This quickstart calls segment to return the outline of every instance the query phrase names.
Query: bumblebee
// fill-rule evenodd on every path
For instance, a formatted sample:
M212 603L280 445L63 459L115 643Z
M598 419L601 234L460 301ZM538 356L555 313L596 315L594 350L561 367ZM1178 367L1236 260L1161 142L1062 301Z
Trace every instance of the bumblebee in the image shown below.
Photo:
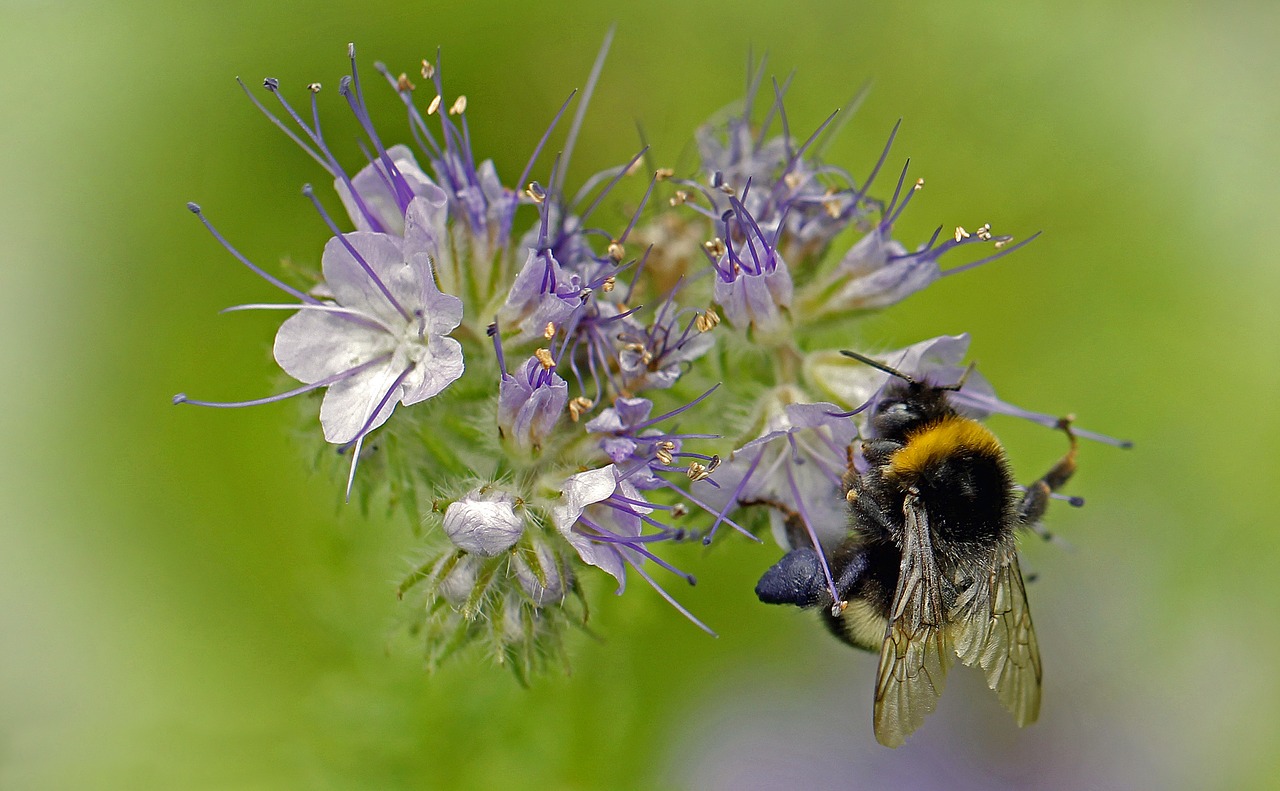
M1058 422L1070 441L1069 451L1051 470L1024 490L1015 484L1002 445L984 425L957 412L949 398L964 382L944 387L919 380L877 361L846 351L846 355L892 375L869 419L870 437L862 443L865 471L854 470L852 448L844 485L851 515L849 535L832 551L829 564L809 542L798 516L788 515L788 536L793 549L763 575L755 589L761 602L819 609L828 629L850 646L880 653L874 708L874 731L879 743L899 747L934 709L954 656L964 665L981 668L1002 704L1021 727L1036 721L1039 712L1042 666L1015 545L1016 530L1036 528L1053 493L1070 478L1076 467L1077 444L1068 417Z

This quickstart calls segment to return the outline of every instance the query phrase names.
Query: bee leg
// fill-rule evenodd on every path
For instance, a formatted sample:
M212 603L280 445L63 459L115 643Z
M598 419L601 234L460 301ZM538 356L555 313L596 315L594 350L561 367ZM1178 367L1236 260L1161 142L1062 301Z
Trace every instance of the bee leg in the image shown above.
M759 498L748 500L740 500L739 504L743 506L767 506L775 509L783 515L785 536L790 547L806 547L811 545L803 520L799 513L781 501L769 498Z
M853 502L857 495L856 490L860 481L860 477L855 464L854 446L851 443L846 449L846 468L841 478L842 488L849 502Z
M754 589L761 602L772 604L789 604L803 608L820 607L827 611L834 605L817 551L811 547L802 547L788 553L764 573ZM836 562L835 588L842 601L848 598L868 566L868 558L862 546L842 547L836 551L842 562Z
M880 438L867 440L862 443L863 454L869 466L876 467L887 464L894 453L904 447L904 443L893 440Z
M1069 416L1059 419L1058 426L1067 435L1070 445L1067 453L1043 476L1028 487L1018 507L1018 516L1022 525L1046 540L1052 540L1053 536L1040 523L1053 493L1063 486L1075 472L1078 441L1070 427L1073 417Z

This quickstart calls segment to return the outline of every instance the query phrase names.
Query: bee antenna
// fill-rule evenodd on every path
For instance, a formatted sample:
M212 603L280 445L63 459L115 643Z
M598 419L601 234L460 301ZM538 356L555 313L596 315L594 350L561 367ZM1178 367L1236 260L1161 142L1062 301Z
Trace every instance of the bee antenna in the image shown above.
M965 370L957 382L953 385L936 387L938 390L949 391L960 391L976 367L976 362L971 362Z
M896 377L900 378L910 384L915 384L916 380L904 373L883 363L850 350L840 350L841 354L858 361Z

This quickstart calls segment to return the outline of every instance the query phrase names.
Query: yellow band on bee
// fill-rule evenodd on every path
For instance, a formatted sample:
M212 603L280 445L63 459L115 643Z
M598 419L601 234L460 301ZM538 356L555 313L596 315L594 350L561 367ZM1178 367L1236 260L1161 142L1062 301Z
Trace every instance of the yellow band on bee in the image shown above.
M941 462L958 451L988 455L1003 456L1003 449L999 441L985 426L974 420L958 416L952 416L926 426L908 435L906 445L894 453L890 461L890 470L897 475L911 475L918 474L928 467Z

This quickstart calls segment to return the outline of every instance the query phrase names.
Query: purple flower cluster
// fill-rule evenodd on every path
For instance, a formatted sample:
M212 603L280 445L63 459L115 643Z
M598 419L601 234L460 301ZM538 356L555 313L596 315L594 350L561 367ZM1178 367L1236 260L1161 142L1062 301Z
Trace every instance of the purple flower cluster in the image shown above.
M650 572L656 567L692 584L694 578L659 555L664 545L714 537L724 524L753 539L740 522L766 505L780 542L830 546L845 530L840 482L868 428L858 415L876 400L887 375L815 346L812 337L824 325L896 303L947 275L993 260L1022 246L983 227L934 236L911 252L891 231L923 181L908 184L905 167L887 204L868 195L890 147L862 181L818 158L835 116L802 141L794 139L778 82L760 120L754 103L763 83L764 65L751 76L745 107L698 132L701 172L683 177L664 167L633 181L648 150L591 177L572 195L565 184L569 161L609 46L606 40L546 181L528 180L574 97L559 108L512 187L473 152L465 95L447 95L438 58L421 63L425 90L380 64L375 67L403 102L412 146L384 142L367 109L355 57L336 90L357 128L365 160L353 174L336 159L321 129L320 84L309 85L310 111L296 109L275 79L264 80L267 102L245 88L254 104L327 173L352 229L343 230L309 186L303 189L329 229L314 284L300 288L270 274L228 243L193 203L191 209L232 256L293 300L234 308L292 311L277 332L273 355L283 372L302 384L275 396L243 402L174 401L211 406L248 406L324 388L319 417L322 437L350 456L346 485L406 506L428 529L420 565L400 587L419 596L414 620L432 662L466 643L483 643L523 677L560 651L563 626L585 619L583 571L595 567L614 579L620 594L634 572L702 629L711 630L667 593ZM888 355L895 366L921 376L958 377L967 336L936 338ZM1056 420L1005 405L976 373L956 395L955 402L979 415L1002 411L1053 425ZM943 270L938 259L957 247L989 243L996 249L984 258ZM385 448L373 470L356 475L367 441ZM625 206L608 232L595 219L605 206ZM862 237L841 255L829 250L850 228ZM686 431L685 421L703 421L711 431Z

